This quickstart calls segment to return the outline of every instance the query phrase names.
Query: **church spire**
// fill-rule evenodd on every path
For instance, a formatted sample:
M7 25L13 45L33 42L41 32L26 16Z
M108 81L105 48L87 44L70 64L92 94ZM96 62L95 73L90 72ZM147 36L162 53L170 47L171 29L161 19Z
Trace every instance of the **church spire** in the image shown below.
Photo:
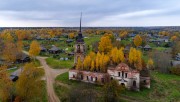
M78 32L81 32L81 23L82 17L82 13L81 11L80 20L80 31Z
M78 36L76 38L76 42L84 42L82 34L82 30L81 32L82 29L81 25L82 19L82 13L81 11L80 20L80 26Z

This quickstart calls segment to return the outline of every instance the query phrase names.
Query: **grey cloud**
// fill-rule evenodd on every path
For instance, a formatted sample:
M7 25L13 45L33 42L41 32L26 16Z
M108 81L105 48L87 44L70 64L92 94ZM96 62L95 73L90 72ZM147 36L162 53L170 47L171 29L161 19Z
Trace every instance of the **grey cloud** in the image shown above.
M125 19L134 22L138 19L143 19L146 17L151 17L151 16L155 17L159 17L169 15L171 15L179 17L179 13L178 12L180 9L180 2L177 0L153 0L149 1L145 0L0 0L0 18L7 18L3 20L6 20L23 21L27 20L32 21L38 21L49 22L55 25L64 26L68 25L69 26L74 26L78 25L80 12L83 12L83 22L84 26L88 26L92 25L92 22L105 22L109 19L113 19L109 24L120 21ZM166 10L162 12L154 12L151 10L157 11ZM169 11L168 10L173 8L173 10ZM131 22L126 22L129 23Z

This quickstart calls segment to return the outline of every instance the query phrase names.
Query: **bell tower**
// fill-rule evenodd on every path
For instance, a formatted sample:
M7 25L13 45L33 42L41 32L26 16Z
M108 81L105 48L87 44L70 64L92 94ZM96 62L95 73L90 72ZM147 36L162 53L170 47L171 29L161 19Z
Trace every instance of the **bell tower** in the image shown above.
M74 53L75 53L74 56L74 64L76 64L78 60L79 57L81 61L83 61L85 56L85 45L82 34L81 29L82 13L81 12L80 21L80 26L78 36L76 36L75 50Z

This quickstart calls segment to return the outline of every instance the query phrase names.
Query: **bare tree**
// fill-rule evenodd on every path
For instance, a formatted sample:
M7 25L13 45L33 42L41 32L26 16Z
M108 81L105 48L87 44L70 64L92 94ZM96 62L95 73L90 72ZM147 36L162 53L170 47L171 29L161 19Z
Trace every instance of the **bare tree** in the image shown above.
M161 72L163 73L167 73L170 71L168 70L171 66L171 64L170 64L172 56L171 54L156 50L152 51L152 53L150 54L152 57L154 62L155 68L156 69Z

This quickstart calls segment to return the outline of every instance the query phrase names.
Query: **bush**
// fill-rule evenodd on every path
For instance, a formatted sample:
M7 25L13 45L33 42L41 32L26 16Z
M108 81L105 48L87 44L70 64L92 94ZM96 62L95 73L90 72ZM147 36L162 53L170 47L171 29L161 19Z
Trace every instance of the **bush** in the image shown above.
M179 75L180 77L180 65L176 67L172 67L170 70L171 73L177 75Z

